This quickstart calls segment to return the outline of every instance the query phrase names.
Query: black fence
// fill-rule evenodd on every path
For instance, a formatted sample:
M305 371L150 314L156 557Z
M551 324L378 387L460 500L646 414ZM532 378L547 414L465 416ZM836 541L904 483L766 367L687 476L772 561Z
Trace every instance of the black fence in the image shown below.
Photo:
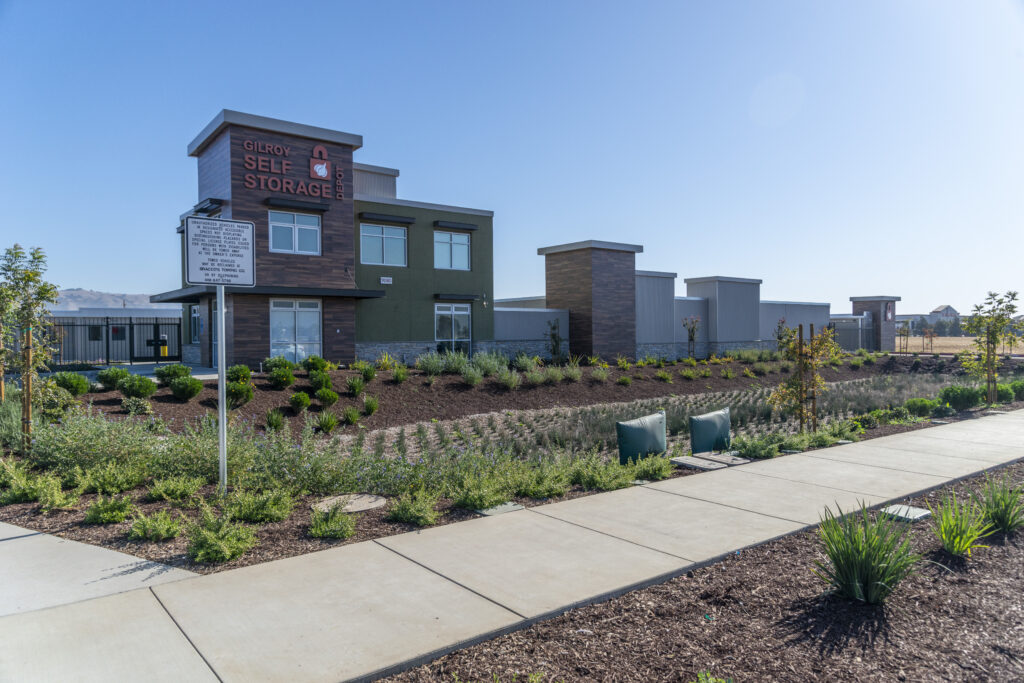
M180 317L107 317L85 318L54 317L52 325L49 329L47 345L52 349L52 364L91 363L95 364L180 361L182 357L182 323Z

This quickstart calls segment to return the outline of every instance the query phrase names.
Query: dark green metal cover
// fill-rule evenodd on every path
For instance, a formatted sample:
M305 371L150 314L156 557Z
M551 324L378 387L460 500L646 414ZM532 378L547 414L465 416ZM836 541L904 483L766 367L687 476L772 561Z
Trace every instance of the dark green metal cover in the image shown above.
M632 460L643 458L653 453L663 453L667 450L666 441L666 414L662 411L657 413L641 417L628 421L616 423L616 429L620 460L620 464L624 464Z
M730 430L730 409L727 407L714 412L689 418L691 442L691 447L694 454L728 449L731 443Z

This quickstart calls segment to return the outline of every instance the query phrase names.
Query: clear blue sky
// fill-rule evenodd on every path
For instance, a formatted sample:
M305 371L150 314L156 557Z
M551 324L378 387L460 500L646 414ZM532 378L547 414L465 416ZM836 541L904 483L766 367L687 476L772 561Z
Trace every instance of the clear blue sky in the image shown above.
M495 296L524 296L543 292L543 262L536 247L588 238L643 243L637 268L678 272L677 292L686 294L682 278L715 274L763 278L762 298L832 302L834 312L849 312L850 295L902 295L901 313L917 313L947 302L965 312L989 290L1024 289L1024 8L1020 2L904 1L852 2L459 2L209 3L0 2L0 182L2 246L17 241L46 248L56 284L118 292L156 292L179 286L176 218L196 201L196 165L184 147L222 107L353 132L365 136L356 160L400 168L399 197L495 210Z

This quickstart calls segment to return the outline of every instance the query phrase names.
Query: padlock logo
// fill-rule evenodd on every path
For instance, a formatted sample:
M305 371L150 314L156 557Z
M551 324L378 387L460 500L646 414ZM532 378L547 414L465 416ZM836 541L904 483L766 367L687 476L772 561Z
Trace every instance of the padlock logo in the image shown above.
M311 178L321 180L325 180L330 177L331 165L327 158L327 152L325 147L321 145L316 145L312 151L312 157L310 160L309 173Z

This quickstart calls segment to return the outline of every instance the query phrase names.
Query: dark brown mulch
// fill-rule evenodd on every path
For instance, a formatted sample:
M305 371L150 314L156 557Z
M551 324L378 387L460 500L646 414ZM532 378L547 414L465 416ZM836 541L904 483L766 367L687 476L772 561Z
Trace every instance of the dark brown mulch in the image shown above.
M992 547L976 551L969 562L955 561L943 552L927 520L912 527L913 546L927 558L916 574L899 585L883 608L857 604L826 594L824 584L810 572L816 560L825 559L816 532L805 532L738 553L725 560L654 587L632 592L604 603L583 607L527 628L442 657L434 662L387 679L394 681L523 681L532 673L544 681L693 681L702 670L737 681L1024 681L1024 534L985 539ZM962 500L979 485L980 477L953 486ZM938 502L940 490L907 502L923 507ZM1018 486L1024 479L1024 463L1006 469Z
M506 391L490 377L476 387L467 387L458 376L440 376L430 386L420 371L411 370L407 381L399 385L391 381L389 372L381 372L367 385L366 393L380 398L380 410L360 422L368 429L378 429L437 419L444 420L485 413L512 410L578 406L658 397L740 389L751 386L775 386L784 375L777 372L758 378L743 377L743 369L751 366L736 362L705 366L713 373L711 377L686 380L679 375L683 364L663 368L672 375L672 384L658 380L655 375L660 369L652 366L626 371L610 368L608 381L601 383L590 379L591 368L583 368L583 380L577 383L565 382L556 385L524 386L515 391ZM313 396L306 372L298 372L296 384L287 391L272 390L262 374L254 377L254 400L231 412L235 417L263 427L267 410L278 408L294 427L300 423L289 406L288 399L293 391L305 391ZM216 381L206 381L204 391L189 403L180 402L164 387L150 399L156 414L176 431L203 414L216 415ZM915 359L890 356L855 371L847 365L822 369L822 375L827 382L835 382L868 377L875 374L907 373ZM80 400L114 417L124 416L119 392L101 392L83 396ZM346 406L362 407L362 401L345 393L346 379L355 373L349 370L331 372L333 384L341 398L331 410L339 415ZM934 359L922 359L921 372L933 372ZM630 375L633 379L630 386L616 384L620 375ZM729 380L720 376L725 367L737 375ZM315 399L311 409L314 414L319 408Z

